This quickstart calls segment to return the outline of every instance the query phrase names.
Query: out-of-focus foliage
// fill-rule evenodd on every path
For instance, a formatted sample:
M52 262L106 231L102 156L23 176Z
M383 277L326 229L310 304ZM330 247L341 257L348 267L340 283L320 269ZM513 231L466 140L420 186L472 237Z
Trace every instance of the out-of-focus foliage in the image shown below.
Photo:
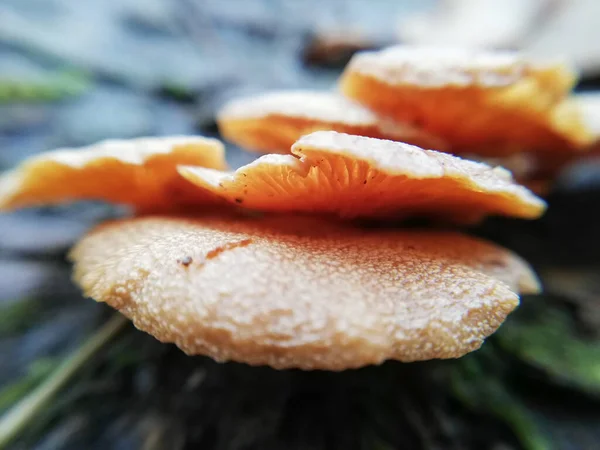
M600 343L596 340L579 336L567 311L552 309L548 306L544 308L538 308L537 314L525 321L510 320L498 335L499 344L525 362L543 371L558 381L596 395L600 395Z
M0 75L0 103L19 102L39 102L59 100L70 97L80 95L86 91L89 87L89 82L85 76L76 72L63 72L49 77L39 82L15 79L11 79L10 76L5 78Z

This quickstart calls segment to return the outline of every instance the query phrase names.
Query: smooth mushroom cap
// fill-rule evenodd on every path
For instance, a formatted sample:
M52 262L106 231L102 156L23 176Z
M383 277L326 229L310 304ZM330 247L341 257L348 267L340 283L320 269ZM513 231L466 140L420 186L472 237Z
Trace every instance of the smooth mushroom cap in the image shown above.
M417 124L423 130L439 137L448 143L453 153L471 152L485 150L493 152L488 156L502 156L502 152L520 145L542 152L558 152L579 150L588 146L593 137L584 123L579 106L567 97L577 78L574 70L561 63L549 63L530 61L517 53L442 48L399 46L376 52L366 52L355 55L348 65L340 81L341 92L381 115L402 122Z
M232 173L189 167L180 167L180 173L194 183L240 206L261 211L296 212L330 214L348 218L397 217L425 216L452 220L463 223L475 222L490 214L494 214L526 218L536 218L544 212L545 203L523 187L516 184L508 171L459 158L448 154L426 150L408 144L324 131L302 137L292 148L293 155L266 155Z
M449 232L366 230L312 218L288 216L260 218L215 216L194 218L150 217L118 221L101 226L82 239L70 254L75 263L75 279L86 295L109 304L131 319L135 325L163 342L173 342L187 353L206 355L220 361L232 360L255 365L269 365L276 368L293 368L338 370L380 363L388 358L407 361L458 357L478 348L518 304L517 291L534 292L540 287L529 265L510 252L481 240Z
M100 200L129 205L141 210L168 209L177 205L215 203L215 197L200 191L179 176L175 167L182 164L190 164L217 169L225 169L224 148L221 142L215 139L189 136L185 137L159 137L124 140L107 140L88 147L76 149L62 149L44 153L25 160L17 168L0 176L0 210L5 210L80 200Z
M407 123L398 123L379 117L359 104L334 92L302 90L276 91L234 100L224 106L218 113L217 121L222 137L245 149L262 153L275 153L288 154L294 142L304 135L318 130L330 130L352 134L401 141L439 150L445 149L446 145L442 140Z

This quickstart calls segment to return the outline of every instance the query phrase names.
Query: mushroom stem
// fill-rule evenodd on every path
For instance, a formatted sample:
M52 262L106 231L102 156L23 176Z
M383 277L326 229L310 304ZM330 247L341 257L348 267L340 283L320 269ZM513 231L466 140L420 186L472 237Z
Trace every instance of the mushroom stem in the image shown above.
M102 347L112 339L124 326L127 321L121 314L116 314L97 331L80 347L72 354L40 385L18 403L8 410L0 420L0 449L8 445L65 385L70 378Z

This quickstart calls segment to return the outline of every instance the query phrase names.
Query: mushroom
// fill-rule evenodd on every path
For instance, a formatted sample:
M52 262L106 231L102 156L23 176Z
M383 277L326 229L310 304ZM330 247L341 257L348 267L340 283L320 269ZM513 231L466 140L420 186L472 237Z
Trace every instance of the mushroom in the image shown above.
M581 147L588 137L567 95L575 77L561 65L534 65L512 54L472 54L468 52L398 48L354 57L342 80L343 91L375 112L333 93L281 92L229 104L218 116L223 135L244 147L287 154L268 154L233 172L226 171L223 146L218 140L199 137L149 138L102 142L89 148L56 150L30 159L0 178L0 210L95 198L133 206L138 217L103 224L84 236L71 252L75 280L86 295L118 309L140 329L191 354L281 368L343 370L392 359L404 361L459 357L478 348L518 304L520 294L537 293L541 286L529 265L511 252L487 242L455 232L360 227L348 219L396 220L422 216L469 225L493 214L534 220L544 212L546 203L515 181L507 170L398 141L444 138L452 152L482 149L477 157L505 157L512 152L533 152L539 161L555 161Z
M575 72L564 64L547 62L533 62L515 53L427 47L396 46L377 52L366 52L355 55L348 65L340 81L343 93L379 114L399 122L411 123L445 140L454 153L475 153L488 156L503 156L507 150L524 147L540 152L572 152L583 149L591 142L592 137L583 120L579 105L568 96L576 80Z
M89 147L77 149L61 149L35 156L26 160L17 169L0 176L0 209L5 210L83 199L101 200L134 206L138 211L171 209L187 205L219 202L213 196L194 188L177 175L176 165L189 164L216 169L226 169L223 143L213 138L190 137L142 138L127 140L110 140L101 142Z
M516 184L508 171L463 159L444 153L422 149L407 144L327 131L320 131L302 137L292 147L292 155L266 155L232 173L203 168L180 167L180 173L198 186L243 207L263 211L330 214L348 218L391 218L421 216L441 218L464 223L475 222L490 214L495 214L526 218L537 218L545 209L545 203L523 187Z
M3 207L18 207L93 197L133 205L142 216L102 225L83 238L70 253L75 265L75 280L89 297L105 302L122 312L139 328L166 342L174 342L187 353L281 368L340 370L395 359L403 361L458 357L479 347L517 305L519 293L536 293L540 286L530 267L514 254L484 241L449 232L363 229L329 218L294 216L293 212L331 213L343 217L386 217L396 212L405 216L424 213L465 221L494 213L533 218L542 213L545 204L513 181L507 171L400 143L321 130L301 138L292 148L293 155L267 155L233 174L225 173L222 146L218 141L201 138L149 139L105 142L87 149L51 152L28 161L1 179ZM238 193L246 206L265 211L281 211L283 215L250 216L237 206ZM146 215L156 209L171 213L158 216Z
M518 292L535 293L540 286L528 265L513 254L489 243L452 232L366 230L330 221L294 216L254 217L227 215L194 217L145 217L118 221L100 226L81 240L70 254L75 264L75 279L89 297L106 302L131 319L135 326L164 342L173 342L187 353L207 355L219 361L231 360L256 365L266 364L278 369L287 368L339 370L380 363L389 358L404 361L459 357L478 348L518 304Z
M461 155L467 158L484 162L488 164L500 165L510 170L518 181L539 195L548 191L552 185L555 178L574 163L589 161L597 158L600 139L600 95L596 92L587 92L573 95L573 100L577 102L582 112L585 124L595 138L594 142L586 152L568 152L540 153L523 148L519 153L512 153L506 156L494 158L481 157L477 155Z
M388 119L381 118L359 104L333 92L307 91L276 91L252 97L237 99L229 103L219 112L217 120L221 134L227 139L245 149L262 153L289 153L291 145L303 135L320 130L330 130L369 137L402 141L429 148L444 149L445 145L442 140L415 127L405 123L396 123Z

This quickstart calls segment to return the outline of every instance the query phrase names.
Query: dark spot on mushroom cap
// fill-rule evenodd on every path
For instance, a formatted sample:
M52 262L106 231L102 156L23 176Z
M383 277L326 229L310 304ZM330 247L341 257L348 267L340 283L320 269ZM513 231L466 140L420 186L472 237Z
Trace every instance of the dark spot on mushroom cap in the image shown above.
M190 265L193 261L192 257L188 256L185 257L177 260L177 263L182 265L186 267Z
M239 197L237 198L235 198L235 202L239 204L243 203L243 199Z

